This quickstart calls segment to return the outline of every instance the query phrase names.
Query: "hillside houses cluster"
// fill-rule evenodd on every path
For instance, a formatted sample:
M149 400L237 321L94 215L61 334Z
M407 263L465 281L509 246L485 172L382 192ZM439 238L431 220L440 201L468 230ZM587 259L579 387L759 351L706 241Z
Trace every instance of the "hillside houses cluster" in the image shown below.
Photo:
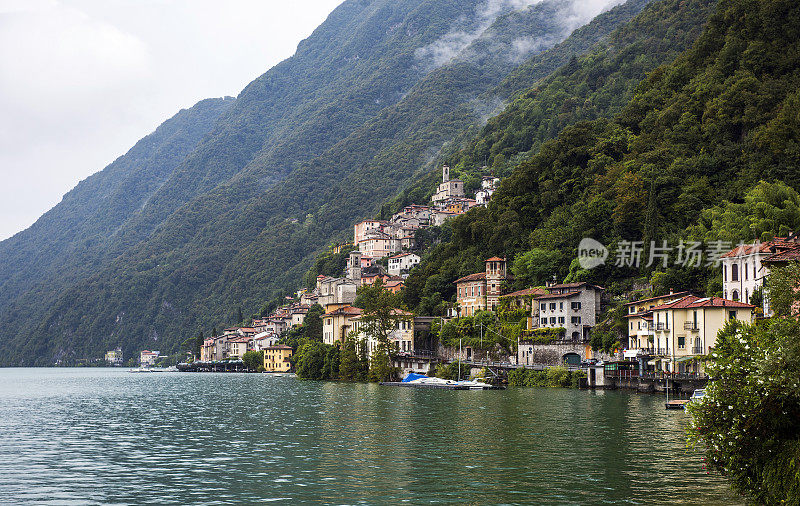
M317 304L322 306L322 337L325 344L340 345L353 338L365 344L369 354L379 345L365 330L364 313L354 305L359 288L380 281L385 288L396 293L403 289L405 277L422 260L414 251L414 235L417 230L438 224L448 217L485 203L490 198L499 181L487 177L475 200L464 198L464 182L450 177L447 165L431 206L410 205L388 220L365 220L354 225L354 243L358 248L349 253L345 271L338 277L319 275L313 290L301 290L285 305L266 317L254 320L251 328L234 327L204 341L200 361L213 361L240 358L248 351L264 351L272 367L288 368L291 351L278 344L281 335L293 327L302 325L310 308ZM752 322L758 309L749 303L750 297L762 287L771 267L800 259L800 243L797 236L791 235L768 242L739 246L720 256L724 297L701 297L686 290L626 303L627 335L621 336L623 360L638 364L639 371L702 374L701 357L714 348L718 331L731 319ZM406 372L429 372L437 360L437 352L420 336L430 331L432 321L473 316L482 311L496 311L503 305L524 310L525 322L515 357L508 357L509 361L525 365L536 364L535 350L545 342L572 346L572 351L561 356L562 360L574 365L592 356L591 342L593 330L599 324L606 300L604 288L587 282L557 283L510 292L507 288L513 281L505 258L495 256L484 261L484 270L454 280L456 302L445 317L418 316L396 309L397 324L388 337L394 350L395 366ZM769 302L764 296L763 315L770 316ZM468 348L463 358L472 356Z
M419 257L410 252L416 249L415 231L433 226L440 226L448 219L462 214L479 205L486 205L495 191L499 182L498 178L491 176L484 177L475 199L466 198L463 181L450 178L450 169L446 164L442 169L442 180L431 200L432 205L409 205L388 220L371 219L362 221L354 225L354 244L363 256L364 266L372 265L376 260L389 257L390 270L393 263L397 264L393 275L401 275L419 261ZM402 259L402 261L392 262L391 259Z

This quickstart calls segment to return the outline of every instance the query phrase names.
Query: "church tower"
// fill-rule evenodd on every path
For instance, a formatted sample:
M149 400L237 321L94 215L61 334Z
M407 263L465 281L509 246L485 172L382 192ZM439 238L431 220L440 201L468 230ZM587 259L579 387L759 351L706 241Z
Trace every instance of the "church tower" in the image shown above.
M360 286L362 274L361 265L362 253L358 250L350 252L348 263L347 274L347 278L353 281Z

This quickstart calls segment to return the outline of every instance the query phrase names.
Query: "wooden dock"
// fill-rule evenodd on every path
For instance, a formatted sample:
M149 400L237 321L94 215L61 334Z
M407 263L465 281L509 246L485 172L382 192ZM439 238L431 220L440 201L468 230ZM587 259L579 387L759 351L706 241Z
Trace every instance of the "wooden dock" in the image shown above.
M665 409L685 409L685 405L690 401L686 399L675 399L669 401L665 403Z

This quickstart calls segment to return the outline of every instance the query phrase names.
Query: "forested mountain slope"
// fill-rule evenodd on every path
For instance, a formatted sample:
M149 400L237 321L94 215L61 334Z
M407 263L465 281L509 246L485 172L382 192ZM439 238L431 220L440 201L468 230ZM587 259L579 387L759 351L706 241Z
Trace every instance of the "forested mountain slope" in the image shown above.
M619 293L633 277L648 275L655 267L638 270L609 266L582 272L572 260L581 237L591 237L610 245L622 240L658 240L688 238L697 224L713 208L725 212L724 201L741 202L759 180L767 181L749 194L756 208L792 206L800 186L800 91L800 5L790 0L720 0L701 37L672 63L654 70L616 118L582 122L570 127L516 167L487 208L475 210L453 221L452 239L431 252L424 264L411 275L406 300L423 311L452 295L451 280L480 266L482 259L492 255L507 255L510 260L533 248L556 253L552 266L563 278L597 282ZM673 288L705 290L707 278L718 276L718 270L669 267L662 275L679 284ZM785 228L778 211L758 225L765 230L748 230L749 217L729 213L717 225L726 220L755 237ZM511 139L516 128L526 128L527 122L505 125ZM746 241L754 237L729 237ZM492 140L494 128L486 131Z
M234 99L229 97L225 99L206 99L189 109L180 111L103 170L89 177L64 196L61 202L41 217L31 227L0 243L0 292L5 300L0 305L43 282L48 285L70 283L90 274L107 260L109 247L121 227L141 209L170 176L175 168L213 128L219 117L233 105Z
M543 51L568 36L570 31L595 15L576 0L549 0L533 5L517 1L350 1L345 2L298 50L297 55L274 68L248 86L194 150L174 169L141 209L114 234L107 265L97 265L96 274L72 285L57 283L3 302L0 309L5 364L44 364L92 355L109 346L122 344L128 353L142 347L171 348L189 330L226 321L241 308L250 313L273 294L297 284L314 253L398 190L461 129L482 120L489 109L475 99L497 84L531 55ZM622 24L647 2L636 0L626 9L614 11Z
M460 149L447 157L447 161L469 189L479 186L481 176L487 173L506 177L520 161L540 148L543 142L553 138L563 129L578 122L616 115L630 100L646 74L660 65L670 62L693 44L716 5L716 0L666 0L652 3L629 23L620 27L584 56L563 62L563 66L533 87L525 90L498 115L490 119L482 129L462 141ZM428 200L434 189L440 172L435 170L417 180L398 200L395 207L401 207L415 201ZM519 80L525 80L548 63L548 59L532 60L514 70L491 94L503 94L514 88ZM562 46L571 43L571 36Z

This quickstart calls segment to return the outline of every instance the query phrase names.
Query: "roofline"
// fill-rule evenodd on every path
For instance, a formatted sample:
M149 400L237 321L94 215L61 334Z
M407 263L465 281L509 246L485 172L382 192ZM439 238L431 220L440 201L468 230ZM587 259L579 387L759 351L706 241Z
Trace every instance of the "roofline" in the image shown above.
M670 294L658 296L651 297L630 302L623 304L626 306L658 299L666 297L675 296L682 298L687 295L695 295L691 290L685 290L687 291L675 292Z

